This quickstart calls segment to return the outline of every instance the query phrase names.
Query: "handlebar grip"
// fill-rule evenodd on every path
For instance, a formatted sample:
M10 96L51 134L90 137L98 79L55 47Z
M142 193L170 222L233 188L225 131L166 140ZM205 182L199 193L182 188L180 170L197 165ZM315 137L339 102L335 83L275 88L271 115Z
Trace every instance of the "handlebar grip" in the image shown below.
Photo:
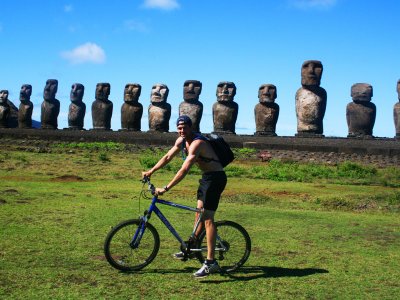
M150 177L146 176L144 176L141 181L144 183L146 183L150 181Z

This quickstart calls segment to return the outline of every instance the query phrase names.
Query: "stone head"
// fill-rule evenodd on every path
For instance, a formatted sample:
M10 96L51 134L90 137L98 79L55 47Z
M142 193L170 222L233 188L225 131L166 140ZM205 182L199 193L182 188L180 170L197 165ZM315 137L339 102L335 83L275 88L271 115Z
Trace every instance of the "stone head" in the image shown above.
M79 83L74 83L71 87L70 98L71 102L76 103L81 103L84 95L84 85L83 85Z
M400 101L400 78L397 82L397 88L398 98Z
M20 95L20 101L23 102L28 102L30 99L32 92L32 86L29 84L24 84L21 86Z
M258 94L259 102L262 103L273 103L277 97L277 90L275 85L271 84L262 84L259 88Z
M320 82L322 77L323 69L322 63L320 61L316 60L308 60L303 63L301 70L301 82L302 86L320 86Z
M0 90L0 104L6 104L8 99L8 94L9 94L8 90Z
M124 102L129 103L137 103L141 94L141 86L140 84L132 83L134 84L127 83L124 90Z
M169 92L167 85L163 84L154 84L151 91L151 103L165 103L167 100Z
M96 86L96 91L95 96L96 100L103 101L107 101L110 94L110 88L111 88L109 83L98 83Z
M46 82L45 89L44 87L44 92L43 96L45 101L50 101L54 100L58 89L58 80L52 79L48 79Z
M217 95L217 101L220 102L229 102L234 100L234 97L236 93L236 87L234 83L232 82L220 82L217 86L216 97Z
M183 91L183 97L185 101L187 101L191 102L198 101L202 90L202 84L200 81L194 80L187 80L184 82Z
M356 102L370 102L373 95L373 89L371 85L366 83L357 83L351 86L351 96L353 101Z

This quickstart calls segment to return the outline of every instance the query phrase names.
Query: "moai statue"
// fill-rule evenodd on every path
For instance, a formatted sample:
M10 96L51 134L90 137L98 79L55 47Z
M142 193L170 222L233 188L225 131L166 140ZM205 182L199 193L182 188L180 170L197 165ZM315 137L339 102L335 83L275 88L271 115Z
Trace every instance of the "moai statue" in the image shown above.
M32 92L32 86L29 84L23 84L21 87L19 100L20 98L20 103L18 111L18 127L24 129L28 129L32 128L32 122L33 104L30 100L30 99Z
M166 102L168 97L169 90L167 86L163 84L156 84L152 86L151 97L151 103L148 109L149 121L149 131L169 132L169 122L171 115L171 105Z
M141 85L136 83L131 84L126 84L124 91L124 102L121 108L121 131L127 130L132 131L141 131L141 121L143 113L143 105L138 102L141 94Z
M70 95L70 99L71 103L69 106L68 121L68 129L75 130L84 130L84 119L86 111L86 105L83 101L84 91L84 85L78 83L74 83L71 87Z
M312 137L323 136L323 120L325 113L327 101L327 94L325 89L321 88L320 85L323 69L322 62L315 60L308 60L303 63L301 70L301 81L302 87L297 90L295 99L296 99L297 132L296 136L305 137L310 136Z
M110 83L98 83L96 86L95 100L92 104L92 112L93 130L111 130L111 121L113 109L113 103L108 99L110 92Z
M9 113L7 120L7 127L10 128L14 128L18 127L18 109L13 103L13 102L8 99L9 94L8 90L2 90L4 91L3 95L5 103L8 105L10 110Z
M17 128L18 126L18 109L10 99L8 99L8 90L7 93L7 103L10 108L10 114L8 117L8 121L7 121L9 129L10 128Z
M8 94L8 90L1 90L0 93L0 128L9 128L8 124L8 120L10 113L10 108L7 102Z
M400 139L400 78L397 82L397 90L399 103L398 101L394 106L393 115L394 113L394 119L396 134L395 138L398 139Z
M366 83L355 83L351 88L351 95L353 102L349 103L346 108L346 116L348 127L348 137L372 137L374 122L375 124L376 112L376 108L375 104L370 102L373 95L373 89L371 85Z
M220 82L217 87L216 94L217 98L217 102L214 103L212 108L213 112L214 133L221 134L235 134L235 126L238 114L238 104L234 101L234 97L236 93L236 85L232 82Z
M259 103L255 106L254 110L256 126L256 130L255 135L276 136L276 125L278 120L279 114L279 105L274 102L277 97L277 90L275 85L271 84L264 84L259 87L258 93Z
M54 79L50 79L46 81L43 95L44 99L41 106L41 129L58 129L58 120L57 120L60 110L60 101L55 98L58 88L58 81Z
M199 97L201 93L202 89L202 82L195 80L188 80L184 82L183 91L183 95L184 101L180 103L179 108L179 115L185 115L189 116L192 121L192 128L194 132L200 132L200 122L202 117L203 111L203 104L199 101Z

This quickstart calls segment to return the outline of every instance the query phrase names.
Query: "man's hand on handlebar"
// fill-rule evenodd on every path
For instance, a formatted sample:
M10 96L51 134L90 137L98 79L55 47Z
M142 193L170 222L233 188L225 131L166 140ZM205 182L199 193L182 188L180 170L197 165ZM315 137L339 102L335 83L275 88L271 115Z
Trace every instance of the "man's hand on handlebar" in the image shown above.
M142 178L144 179L146 176L149 180L152 174L151 171L145 171L143 172L142 173Z
M149 190L151 190L152 194L156 196L163 195L166 191L166 189L164 188L155 188L153 184L151 184L149 175L148 176L144 174L148 172L142 172L143 175L142 180L143 183L148 183L149 187Z
M154 195L157 196L162 195L167 191L163 188L156 188L155 191Z

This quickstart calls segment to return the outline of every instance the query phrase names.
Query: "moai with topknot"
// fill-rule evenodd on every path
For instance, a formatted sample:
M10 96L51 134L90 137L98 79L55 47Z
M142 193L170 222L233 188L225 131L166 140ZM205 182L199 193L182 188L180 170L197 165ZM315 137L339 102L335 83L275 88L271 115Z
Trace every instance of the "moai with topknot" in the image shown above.
M372 85L365 83L355 83L351 88L351 95L353 102L349 103L346 108L346 116L348 127L348 137L365 138L372 137L373 133L373 129L375 121L376 115L376 108L375 104L370 101L373 95L373 89Z

